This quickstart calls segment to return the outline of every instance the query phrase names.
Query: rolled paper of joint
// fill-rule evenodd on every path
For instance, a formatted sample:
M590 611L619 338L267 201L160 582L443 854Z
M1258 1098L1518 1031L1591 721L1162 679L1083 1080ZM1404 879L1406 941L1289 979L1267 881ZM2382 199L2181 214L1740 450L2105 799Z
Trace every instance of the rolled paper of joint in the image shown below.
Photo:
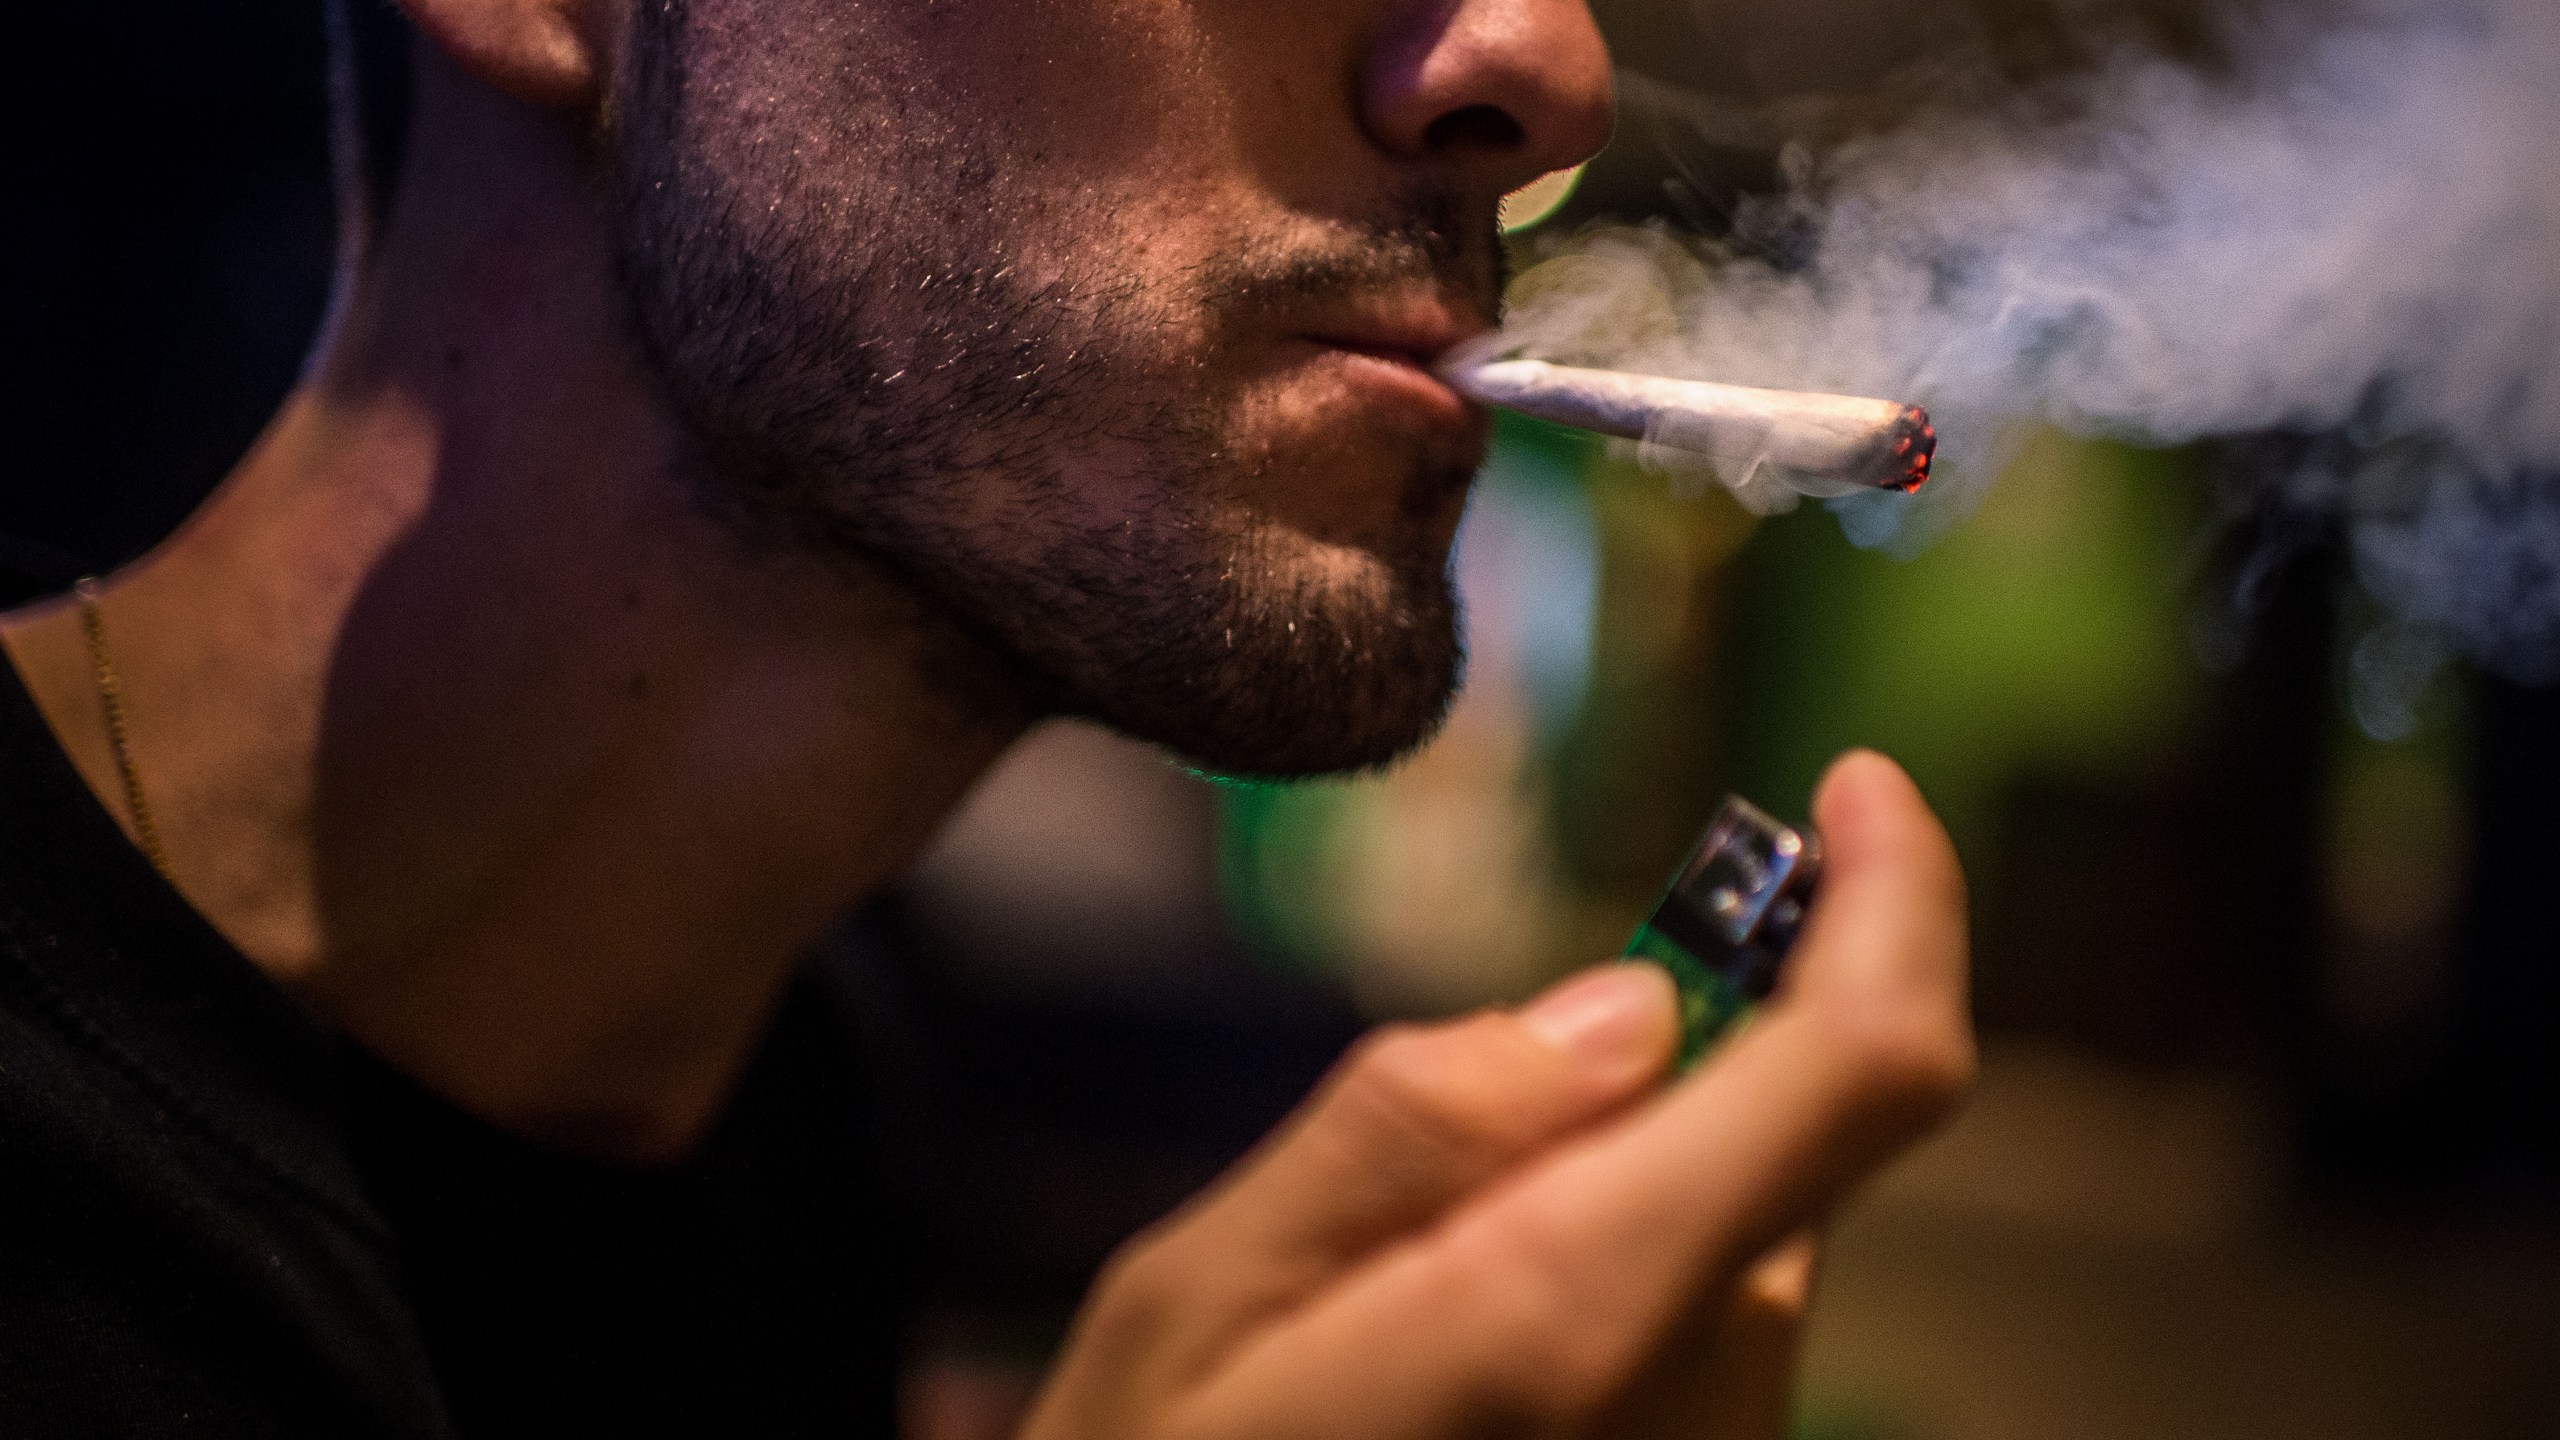
M1704 455L1739 485L1769 466L1789 488L1817 498L1874 490L1915 491L1929 479L1937 434L1925 409L1895 402L1825 394L1771 390L1566 366L1536 360L1502 359L1453 363L1442 374L1451 385L1474 400L1563 425Z

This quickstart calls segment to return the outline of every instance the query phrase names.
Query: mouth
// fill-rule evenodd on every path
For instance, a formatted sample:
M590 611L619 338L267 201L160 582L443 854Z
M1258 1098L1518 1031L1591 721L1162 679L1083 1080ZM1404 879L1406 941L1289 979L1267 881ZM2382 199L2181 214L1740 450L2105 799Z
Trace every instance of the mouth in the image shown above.
M1315 347L1364 388L1373 388L1427 411L1435 423L1452 427L1471 425L1479 418L1480 407L1449 385L1437 371L1442 360L1460 346L1492 328L1483 321L1464 318L1434 300L1381 298L1319 323L1293 337Z
M1451 307L1445 298L1425 292L1362 295L1317 318L1304 332L1310 339L1342 349L1428 370L1461 345L1493 329L1489 319L1467 315Z

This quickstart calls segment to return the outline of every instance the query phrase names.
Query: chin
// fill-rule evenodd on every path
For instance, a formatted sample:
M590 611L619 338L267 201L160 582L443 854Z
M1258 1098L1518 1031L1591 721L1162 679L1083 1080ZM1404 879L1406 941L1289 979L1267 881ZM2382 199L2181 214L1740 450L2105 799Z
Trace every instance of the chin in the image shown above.
M1293 433L1260 449L1291 460L1255 474L1250 504L1258 513L1251 528L1284 530L1298 537L1316 563L1329 551L1365 551L1374 563L1404 568L1426 553L1433 569L1443 566L1483 455L1482 444L1367 422L1356 410L1319 435Z
M1104 706L1077 712L1136 738L1164 747L1192 766L1212 774L1246 780L1288 781L1382 769L1401 760L1435 736L1446 716L1458 682L1455 665L1430 676L1405 670L1385 689L1350 679L1342 686L1315 683L1293 695L1264 691L1249 695L1230 692L1229 703L1189 708L1179 715L1145 714L1129 717ZM1347 693L1360 696L1358 704L1344 704Z
M1177 752L1203 768L1236 776L1294 778L1378 767L1402 757L1437 732L1460 681L1464 663L1459 608L1447 577L1447 540L1415 535L1407 528L1401 549L1378 550L1267 534L1222 568L1214 591L1158 612L1168 623L1082 678L1080 712Z

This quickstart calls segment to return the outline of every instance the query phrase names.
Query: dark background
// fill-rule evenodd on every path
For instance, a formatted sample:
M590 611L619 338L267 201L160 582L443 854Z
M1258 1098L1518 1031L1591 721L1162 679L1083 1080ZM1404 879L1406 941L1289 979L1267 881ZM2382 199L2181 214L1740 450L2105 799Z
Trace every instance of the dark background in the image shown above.
M0 559L20 587L60 583L128 559L171 529L229 468L291 382L322 312L332 236L321 28L316 4L143 2L131 4L31 7L12 19L0 94L13 144L5 148L9 316L18 342L5 399L12 458L0 487Z
M2284 544L2244 611L2244 643L2192 679L2197 710L2172 758L2135 782L2031 765L2005 778L1965 843L1979 890L1980 1012L1992 1058L1983 1106L1844 1231L1832 1269L1840 1319L1816 1335L1807 1425L1849 1435L2133 1434L2146 1421L2193 1434L2560 1435L2560 1299L2553 1286L2560 1148L2551 1023L2560 1006L2560 699L2483 676L2456 676L2420 749L2379 747L2340 724L2338 654L2359 613L2335 546L2314 521L2224 503L2263 447L2303 437L2247 437L2160 461L2144 484L2201 543L2180 603L2221 606L2248 564ZM0 392L12 462L0 474L0 599L28 599L133 558L171 530L236 460L294 377L322 312L332 235L317 6L134 0L14 16L5 66L8 309L18 358ZM963 1240L951 1343L1034 1354L1107 1245L1205 1179L1283 1109L1363 1022L1340 975L1281 962L1191 890L1068 922L953 920L1011 904L1003 874L937 859L919 893L891 897L830 947L880 1006L880 1032ZM1589 832L1682 834L1718 784L1797 784L1773 735L1803 727L1811 661L1789 627L1807 585L1870 583L1823 516L1810 511L1750 532L1701 584L1698 683L1642 713L1699 713L1695 784L1650 819L1613 808ZM1609 0L1598 9L1637 74L1756 100L1817 91L1891 98L1888 78L1950 6ZM1775 180L1771 152L1673 150L1675 121L1639 81L1615 144L1564 217L1663 214L1711 228L1740 191ZM2361 934L2336 878L2408 859L2414 846L2458 855L2455 906L2423 933ZM2076 61L2048 6L1962 5L2028 69ZM2418 767L2451 785L2453 836L2357 801L2365 778ZM2131 1219L2113 1229L2032 1200L2044 1178L2077 1162ZM1168 802L1185 845L1213 850L1228 800L1200 788ZM2382 1031L2336 998L2369 974L2415 976ZM1640 890L1662 866L1657 845L1590 862L1590 887ZM2385 1398L2346 1413L2317 1377L2336 1372ZM2163 32L2179 44L2195 7L2166 7Z

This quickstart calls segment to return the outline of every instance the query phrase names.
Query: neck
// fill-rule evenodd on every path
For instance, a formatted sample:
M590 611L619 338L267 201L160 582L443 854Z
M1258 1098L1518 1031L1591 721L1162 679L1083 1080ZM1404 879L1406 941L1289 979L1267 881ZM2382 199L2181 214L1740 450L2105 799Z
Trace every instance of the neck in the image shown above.
M569 127L472 86L428 61L404 198L344 299L312 372L214 499L172 541L110 582L103 605L137 771L179 887L253 961L426 1086L505 1128L590 1152L643 1160L681 1154L708 1125L799 953L842 908L894 874L1027 717L1007 703L995 662L939 628L900 588L852 564L744 543L699 507L685 442L625 337L599 220ZM75 610L63 602L9 616L0 632L75 764L131 827Z

